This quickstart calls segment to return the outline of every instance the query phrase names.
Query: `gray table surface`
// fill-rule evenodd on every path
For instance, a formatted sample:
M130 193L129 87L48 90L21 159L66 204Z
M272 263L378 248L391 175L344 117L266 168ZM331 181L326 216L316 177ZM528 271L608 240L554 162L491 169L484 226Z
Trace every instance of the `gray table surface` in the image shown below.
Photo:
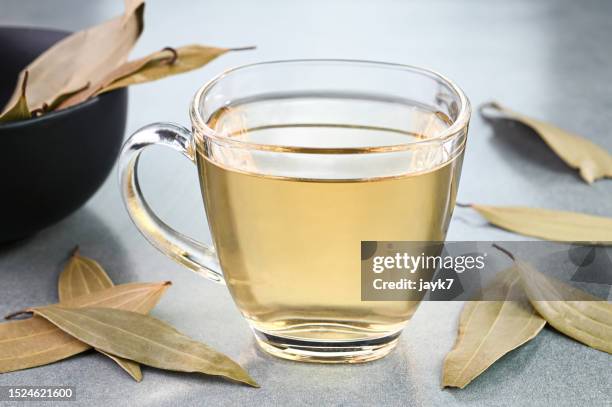
M279 360L260 351L225 288L188 272L152 248L131 224L120 200L115 172L93 198L74 215L18 245L0 250L0 314L26 306L56 301L56 281L67 252L78 242L83 253L101 261L115 282L171 280L175 283L152 314L238 360L263 386L255 390L204 376L169 373L145 367L143 383L137 384L105 357L88 353L51 365L0 376L0 385L76 385L78 401L94 405L342 405L610 405L612 398L611 356L582 345L547 328L536 339L503 358L464 390L440 390L440 374L444 356L454 343L461 303L424 303L403 333L399 347L385 359L361 365L347 366L301 364ZM131 89L128 133L152 121L168 120L187 124L187 105L194 92L204 81L228 67L259 60L328 57L382 60L424 66L441 71L461 84L475 106L493 97L518 110L546 119L590 138L611 151L612 94L610 41L612 37L612 1L381 1L319 0L306 2L229 0L156 0L147 5L145 32L133 55L138 56L165 46L199 42L223 46L258 45L257 51L227 55L196 72ZM516 204L573 210L612 216L612 181L600 181L589 187L561 163L537 138L521 127L494 130L477 115L473 116L459 196L460 201L496 204ZM152 149L141 162L145 194L162 217L184 233L209 241L194 167L176 153ZM0 0L0 24L47 26L77 30L121 12L121 1L40 0ZM468 209L456 209L448 237L457 240L492 240L517 239L515 235L492 228Z

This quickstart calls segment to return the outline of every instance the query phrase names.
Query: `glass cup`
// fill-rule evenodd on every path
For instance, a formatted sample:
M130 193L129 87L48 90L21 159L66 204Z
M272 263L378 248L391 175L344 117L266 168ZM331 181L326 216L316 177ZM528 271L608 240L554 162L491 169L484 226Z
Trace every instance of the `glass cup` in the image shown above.
M119 166L123 199L133 222L155 247L184 266L212 280L227 284L235 303L252 328L258 344L269 353L287 359L318 362L361 362L380 358L393 349L402 330L418 306L418 301L361 301L360 241L444 241L454 206L470 115L470 105L464 93L452 82L435 72L410 66L377 62L334 60L297 60L253 64L226 71L202 87L196 94L190 108L192 131L175 124L156 123L136 131L124 145ZM137 161L142 150L151 145L162 145L178 151L197 165L202 195L214 245L202 244L173 230L154 214L142 196L137 175Z

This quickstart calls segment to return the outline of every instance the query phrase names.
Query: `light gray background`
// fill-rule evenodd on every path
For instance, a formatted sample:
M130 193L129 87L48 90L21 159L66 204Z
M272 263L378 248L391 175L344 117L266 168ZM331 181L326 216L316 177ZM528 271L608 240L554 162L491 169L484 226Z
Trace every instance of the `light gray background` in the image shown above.
M144 368L144 382L137 384L105 357L89 353L47 366L0 376L0 385L75 385L80 403L127 405L400 405L610 405L612 376L610 356L582 345L547 328L536 339L496 363L464 390L440 390L442 360L454 342L461 303L424 303L403 334L399 347L383 360L356 366L328 366L293 363L276 359L259 351L225 288L191 274L156 251L135 231L120 201L115 172L86 206L64 221L15 246L0 249L0 314L27 306L56 301L56 281L67 252L78 242L85 254L101 261L115 282L172 280L174 284L153 314L238 360L263 387L252 389L199 375L177 374ZM245 63L271 59L328 57L383 60L429 67L448 75L462 86L475 106L494 98L518 110L545 119L590 138L611 151L612 91L611 71L612 1L348 1L152 0L147 6L145 32L133 55L139 56L169 45L200 43L231 47L257 44L257 51L227 55L196 72L131 89L128 133L149 122L167 120L187 124L187 105L196 88L223 69ZM545 148L543 143L522 127L501 126L496 132L475 113L472 120L459 197L461 201L492 204L516 204L572 210L612 216L612 180L587 185ZM145 193L162 217L181 231L204 240L209 240L194 167L174 152L152 149L141 161ZM120 0L89 1L75 0L0 0L0 24L37 25L78 30L122 12ZM468 209L457 208L448 238L452 240L517 239L516 235L494 229Z

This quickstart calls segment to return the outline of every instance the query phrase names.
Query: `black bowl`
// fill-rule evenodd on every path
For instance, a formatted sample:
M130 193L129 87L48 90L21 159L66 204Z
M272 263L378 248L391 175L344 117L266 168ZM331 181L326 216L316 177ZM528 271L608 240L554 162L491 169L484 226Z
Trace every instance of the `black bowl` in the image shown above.
M29 236L69 215L84 204L97 190L109 175L120 150L124 134L127 112L127 89L118 89L64 110L53 112L31 120L0 124L0 243L17 240ZM52 30L11 27L0 27L0 44L4 45L0 53L0 108L7 102L14 88L19 71L45 50L70 33Z

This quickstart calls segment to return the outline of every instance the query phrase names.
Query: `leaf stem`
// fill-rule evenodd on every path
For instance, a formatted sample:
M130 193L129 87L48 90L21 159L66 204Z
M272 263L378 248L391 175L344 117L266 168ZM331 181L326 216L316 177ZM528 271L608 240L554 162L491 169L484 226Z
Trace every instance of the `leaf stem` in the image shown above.
M172 54L168 62L168 65L173 65L176 61L178 58L178 53L176 49L168 46L163 48L162 51L170 51Z
M508 250L502 247L495 243L494 244L493 242L492 247L500 251L505 254L514 261L516 260L515 256Z
M478 108L479 113L483 116L483 117L488 118L489 115L487 115L486 110L489 109L493 109L499 111L503 109L499 103L495 101L491 101L481 104Z
M457 202L456 203L455 205L458 207L467 208L471 208L473 204L469 204Z
M240 51L253 50L257 48L256 46L244 46L246 47L229 48L230 51Z
M31 113L34 117L38 117L47 113L50 109L49 105L45 102L44 102L40 108L33 109L31 112Z

